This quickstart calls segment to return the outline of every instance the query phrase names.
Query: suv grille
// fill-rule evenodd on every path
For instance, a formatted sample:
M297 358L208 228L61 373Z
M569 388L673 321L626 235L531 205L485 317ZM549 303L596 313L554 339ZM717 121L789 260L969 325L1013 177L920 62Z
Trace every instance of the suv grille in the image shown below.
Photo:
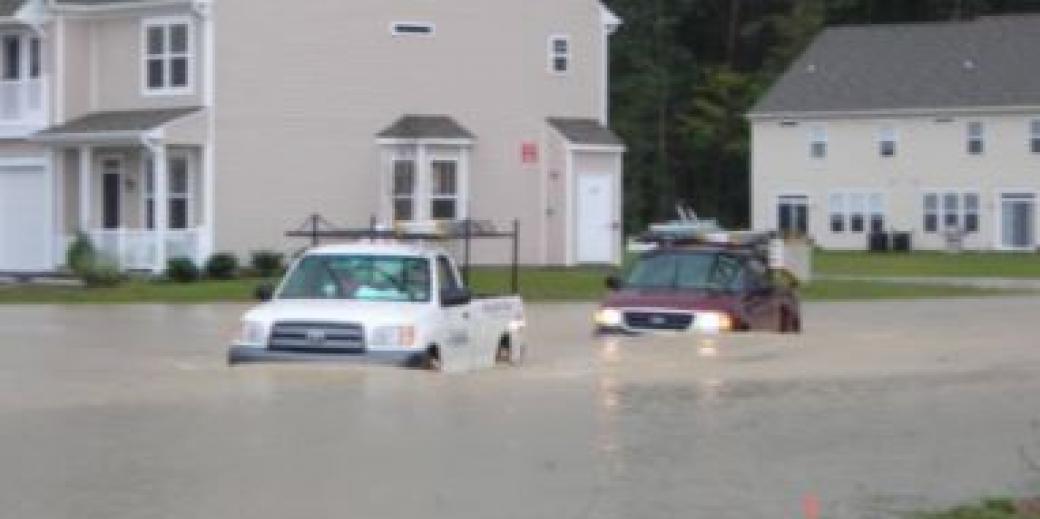
M363 327L358 324L315 322L294 322L284 321L275 323L272 330L268 346L269 350L314 352L357 353L365 353L365 339Z
M632 329L683 331L687 330L693 322L693 314L687 314L656 312L626 312L624 316L626 327Z

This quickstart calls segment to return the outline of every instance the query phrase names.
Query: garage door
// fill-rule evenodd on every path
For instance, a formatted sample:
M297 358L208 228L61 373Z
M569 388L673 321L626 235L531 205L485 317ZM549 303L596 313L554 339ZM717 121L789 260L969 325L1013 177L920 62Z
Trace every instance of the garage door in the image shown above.
M0 271L44 271L50 269L49 260L50 234L48 212L50 207L47 180L44 168L37 166L0 167Z

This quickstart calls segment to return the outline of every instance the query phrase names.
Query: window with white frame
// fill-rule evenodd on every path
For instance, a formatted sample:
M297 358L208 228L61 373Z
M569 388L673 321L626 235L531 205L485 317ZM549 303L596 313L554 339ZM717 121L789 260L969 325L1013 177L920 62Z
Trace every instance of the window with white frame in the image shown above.
M395 159L392 163L392 201L393 221L398 222L407 222L415 219L416 175L416 162L411 159Z
M194 44L190 20L186 18L146 19L143 25L144 63L144 84L146 93L161 94L176 94L190 91L192 84L193 46Z
M851 193L839 192L830 194L829 199L830 221L830 229L833 234L841 234L847 232L859 234L867 231L874 232L883 232L885 225L885 217L884 196L880 193Z
M810 156L814 159L822 159L826 158L827 152L827 136L826 129L821 126L815 126L810 129Z
M41 43L39 38L20 33L9 33L0 36L0 59L3 63L0 67L0 78L4 81L20 81L40 78L42 71L42 62Z
M432 220L455 220L458 215L458 199L459 195L458 184L458 162L454 160L433 160L431 164L432 183L430 201L430 214Z
M1030 144L1032 153L1036 154L1040 154L1040 119L1035 119L1031 121L1030 138Z
M829 197L830 225L831 232L835 234L840 234L845 232L847 226L846 221L845 196L843 193L832 193Z
M980 197L978 193L972 192L931 192L924 194L923 200L924 220L924 232L933 233L955 230L970 234L980 232Z
M426 22L393 22L391 25L391 34L395 36L432 36L436 33L434 24Z
M167 160L168 190L168 228L175 230L184 230L192 227L193 189L193 182L188 155L170 155ZM150 157L146 162L144 204L146 228L150 230L155 229L155 179L154 162Z
M552 73L561 74L567 73L570 69L571 55L571 44L570 37L566 35L555 35L550 37L549 46L549 66Z
M982 154L985 148L984 139L984 126L982 122L978 121L970 121L967 126L967 150L969 154L976 155Z
M879 153L881 157L892 157L896 155L897 143L895 127L889 126L883 126L879 131Z

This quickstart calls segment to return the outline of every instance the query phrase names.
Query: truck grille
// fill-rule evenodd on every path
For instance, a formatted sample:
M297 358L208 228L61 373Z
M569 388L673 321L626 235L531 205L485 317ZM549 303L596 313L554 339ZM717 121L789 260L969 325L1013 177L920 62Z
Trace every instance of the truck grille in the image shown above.
M693 315L689 314L670 313L660 312L626 312L624 316L626 326L631 329L677 331L684 331L688 329L693 321Z
M365 349L365 339L363 327L359 324L343 323L284 321L275 323L272 330L268 346L270 350L299 352L364 353Z

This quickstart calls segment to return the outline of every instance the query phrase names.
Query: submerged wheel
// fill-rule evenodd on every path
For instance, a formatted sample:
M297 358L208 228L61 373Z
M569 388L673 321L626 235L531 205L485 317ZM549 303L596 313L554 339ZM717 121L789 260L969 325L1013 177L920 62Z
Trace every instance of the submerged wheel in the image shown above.
M800 319L793 314L790 310L785 308L781 312L780 333L789 334L796 334L801 332L801 324Z
M439 350L436 346L431 346L428 350L422 367L427 370L438 372L442 371L443 365Z
M524 347L514 347L510 338L506 336L501 339L496 352L495 360L497 365L505 365L516 366L522 364L525 354Z

